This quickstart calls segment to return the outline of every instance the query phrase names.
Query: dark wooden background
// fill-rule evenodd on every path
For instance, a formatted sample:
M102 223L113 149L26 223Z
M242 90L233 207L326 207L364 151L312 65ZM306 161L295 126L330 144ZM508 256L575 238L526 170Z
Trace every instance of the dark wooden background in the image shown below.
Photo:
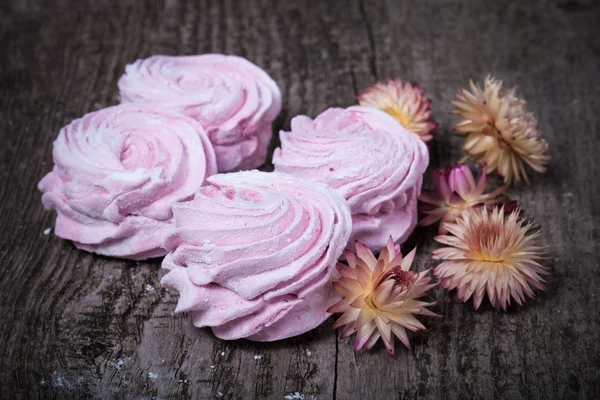
M4 399L54 398L177 399L588 399L600 399L600 272L598 235L600 189L597 158L600 153L600 4L593 0L282 1L47 1L3 0L0 6L0 290L0 397ZM531 185L510 190L530 215L544 227L544 240L551 245L549 290L524 308L498 314L485 304L478 313L457 301L454 293L433 290L443 320L424 320L430 331L412 339L414 350L400 349L396 358L390 358L381 344L369 353L354 354L350 342L336 339L331 320L309 334L276 343L226 342L215 339L209 330L195 329L184 315L172 316L177 299L159 287L159 261L136 263L105 258L77 251L72 244L42 232L53 225L54 216L43 210L36 184L52 166L51 145L60 128L79 115L117 103L117 81L127 63L154 54L191 54L220 52L242 55L266 69L281 87L285 105L275 129L288 129L291 118L299 113L314 116L329 106L351 106L357 92L376 80L399 77L420 83L432 98L435 115L441 125L431 148L433 167L459 160L461 139L448 133L455 119L447 114L456 89L491 72L520 89L539 119L553 157L547 174L534 176ZM419 245L418 267L431 267L432 230L418 230L411 242Z

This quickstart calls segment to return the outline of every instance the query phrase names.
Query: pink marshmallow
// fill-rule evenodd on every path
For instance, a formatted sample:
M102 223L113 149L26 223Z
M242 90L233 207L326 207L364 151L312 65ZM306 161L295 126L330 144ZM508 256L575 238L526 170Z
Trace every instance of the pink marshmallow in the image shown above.
M57 211L55 232L60 237L73 241L78 248L103 255L135 259L163 256L167 252L161 247L171 227L172 217L171 202L189 199L209 175L216 173L216 158L210 142L200 124L194 120L177 113L165 111L148 106L120 105L90 113L62 128L55 142L53 151L54 169L41 180L39 187L43 194L42 201L46 209Z
M322 323L329 315L326 311L338 298L330 283L336 262L346 245L351 233L351 213L343 199L325 185L278 173L249 171L215 175L208 179L209 185L201 188L192 201L173 204L175 229L164 245L170 252L163 261L163 268L170 270L162 279L163 286L181 293L176 312L189 311L196 327L210 326L215 334L222 339L246 338L261 341L273 341L307 332Z
M420 192L422 176L429 163L429 154L425 144L409 132L397 121L386 113L370 107L354 106L346 109L330 108L314 119L304 116L295 117L291 123L291 132L280 132L281 147L274 150L273 162L277 171L328 184L348 202L353 216L353 228L352 241L357 240L363 242L373 250L380 250L391 235L398 244L404 242L417 224L417 206L416 197Z
M200 122L208 134L216 153L219 173L256 168L265 162L268 145L272 136L272 123L281 109L281 94L277 85L266 72L244 58L217 54L206 54L193 56L154 56L140 60L126 66L126 72L118 82L122 103L147 103L159 105L182 113Z
M404 197L400 196L394 209L388 212L380 212L374 215L362 214L355 214L352 216L353 224L353 231L349 243L349 248L354 249L354 242L358 240L375 251L380 250L383 246L380 244L387 241L391 235L396 243L400 244L406 241L417 225L418 220L417 205L417 197L420 192L421 184L421 179L416 186L409 189L406 193L406 203L404 203Z

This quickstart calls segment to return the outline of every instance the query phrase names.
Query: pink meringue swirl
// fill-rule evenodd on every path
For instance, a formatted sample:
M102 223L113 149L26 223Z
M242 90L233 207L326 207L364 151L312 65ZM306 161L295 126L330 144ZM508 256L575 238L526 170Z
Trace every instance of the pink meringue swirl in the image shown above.
M268 145L272 136L272 123L281 109L281 96L278 86L269 75L256 65L241 57L216 54L207 54L192 56L153 56L126 66L126 72L118 82L122 102L149 103L156 104L173 109L199 121L207 132L215 149L219 173L256 168L265 162Z
M391 235L396 243L402 244L406 241L417 225L418 219L417 197L421 191L421 187L422 179L419 180L416 185L408 190L405 195L397 197L395 201L394 209L390 211L382 212L373 215L363 214L353 214L352 218L353 226L353 230L352 235L349 241L349 247L353 248L354 241L358 240L372 249L381 249L382 245Z
M295 117L291 123L291 132L280 132L281 147L274 150L273 162L276 170L330 185L339 194L348 201L355 224L353 238L359 240L374 249L383 247L391 234L396 242L404 240L415 227L417 214L415 197L420 191L422 176L429 163L429 155L426 145L404 129L400 123L386 113L370 107L354 106L346 109L330 108L314 119L304 116Z
M181 293L176 312L190 311L195 327L210 326L217 337L224 339L246 338L261 341L272 341L300 334L312 329L322 323L329 315L325 310L337 299L329 281L337 260L345 247L351 232L351 215L346 203L327 186L283 174L253 171L214 175L208 179L209 185L200 189L193 200L173 205L175 228L172 236L167 239L166 246L170 252L163 261L163 268L170 270L162 279L163 286Z
M216 159L209 140L199 123L178 113L166 112L149 106L121 105L90 113L62 128L54 143L53 156L55 167L39 182L39 189L43 192L42 201L46 209L57 211L55 232L60 237L74 241L78 248L104 255L136 259L162 256L167 252L161 247L171 225L172 216L171 203L190 198L203 183L208 175L216 173Z

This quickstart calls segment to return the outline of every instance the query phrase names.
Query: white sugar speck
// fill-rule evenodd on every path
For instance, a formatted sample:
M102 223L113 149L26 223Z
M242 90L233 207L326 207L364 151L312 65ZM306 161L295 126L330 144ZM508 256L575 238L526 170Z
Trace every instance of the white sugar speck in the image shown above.
M43 234L47 236L48 235L51 233L52 229L53 228L46 228L43 232Z
M159 375L157 373L149 372L148 375L149 378L155 380L153 379L157 379Z
M221 352L221 356L225 356L225 352Z
M217 391L217 396L219 397L223 397L223 393L219 391L218 393Z
M284 396L284 399L287 400L305 400L305 395L299 392L295 392L293 393L289 393Z
M254 355L254 359L256 360L264 358L263 357L263 355Z
M312 354L312 352L308 349L306 349L306 352L307 356L311 356Z
M213 369L216 367L213 365L211 365L210 368Z
M146 291L153 291L156 289L150 284L146 284Z

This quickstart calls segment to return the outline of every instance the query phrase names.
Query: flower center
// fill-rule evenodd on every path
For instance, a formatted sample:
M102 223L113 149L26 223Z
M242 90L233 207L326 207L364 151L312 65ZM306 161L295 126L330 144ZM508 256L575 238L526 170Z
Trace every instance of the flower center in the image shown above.
M412 271L403 271L400 266L396 266L391 270L392 274L389 279L395 280L395 286L401 290L404 290L413 283L415 273Z
M374 296L373 292L370 292L365 298L365 302L370 308L374 309L379 310L379 308L374 301Z
M488 119L488 126L483 129L483 134L488 136L492 136L498 140L498 146L504 150L511 149L511 145L502 135L501 130L497 128L496 121L494 118L490 117Z
M476 242L474 249L478 257L480 262L498 263L502 263L505 261L506 239L503 233L503 228L495 224L482 224L474 229L471 237L475 238Z
M399 265L380 275L378 279L374 283L372 288L368 295L365 297L365 301L368 306L374 309L380 309L380 305L377 304L376 299L384 303L391 299L393 299L399 294L409 289L414 282L415 274L413 271L403 271ZM381 299L379 295L383 289L382 286L391 281L393 282L393 287L387 299Z
M397 108L393 107L389 107L391 108L386 108L384 111L392 116L400 122L403 126L403 127L412 132L413 124L412 117L408 114L403 112Z

